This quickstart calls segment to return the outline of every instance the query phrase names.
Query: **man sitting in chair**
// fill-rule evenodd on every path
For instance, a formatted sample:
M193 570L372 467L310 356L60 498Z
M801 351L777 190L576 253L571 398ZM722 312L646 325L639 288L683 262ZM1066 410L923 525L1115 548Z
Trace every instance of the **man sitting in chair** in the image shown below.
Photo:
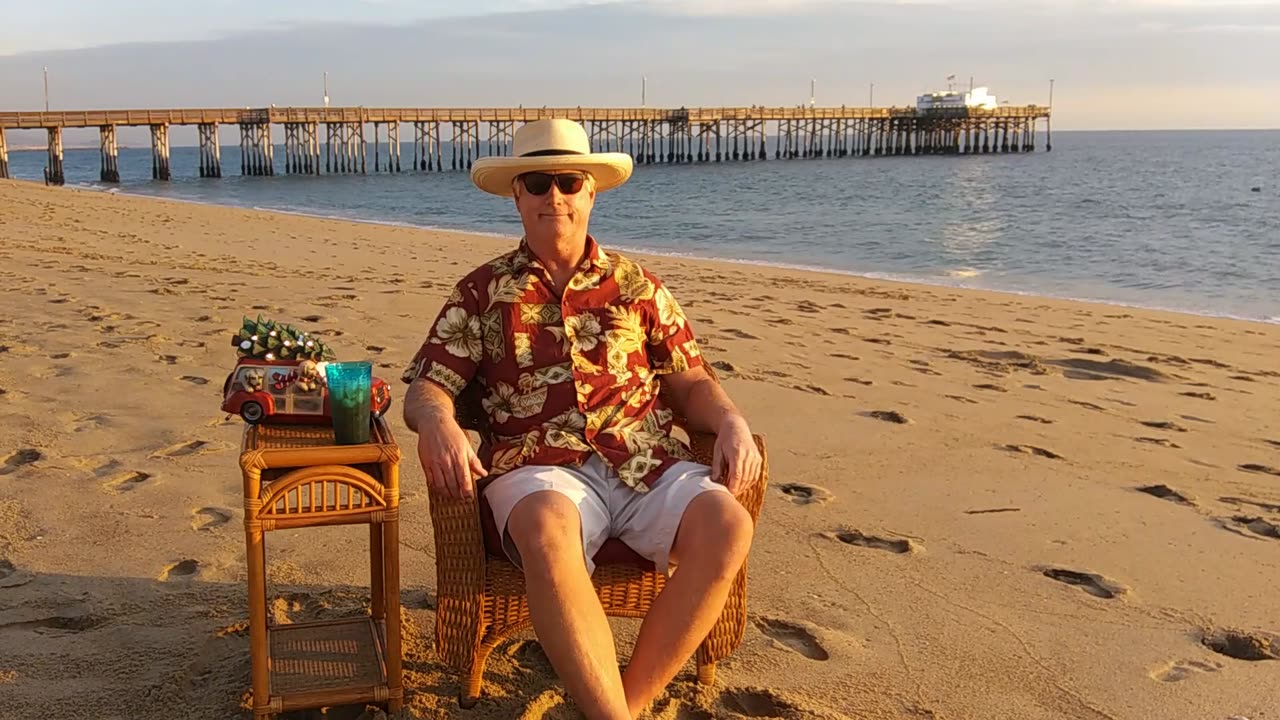
M596 193L622 185L632 173L631 157L622 153L591 153L584 128L574 121L556 119L531 122L514 133L514 157L481 158L470 175L480 190L514 199L526 233L518 248L472 271L454 288L403 378L410 383L404 409L406 424L418 434L418 454L432 488L453 497L472 497L480 478L496 476L483 488L508 557L524 572L534 630L569 693L589 718L634 718L663 690L713 626L751 546L752 518L735 497L757 479L762 461L746 421L703 365L694 334L675 299L654 275L619 254L603 251L587 231ZM678 566L644 620L626 672L620 672L610 626L592 585L593 557L609 537L617 537L663 572ZM487 469L455 419L453 400L477 376L486 394L482 403L495 438ZM659 377L693 428L716 434L713 467L690 462L688 448L671 434L673 412L658 400Z

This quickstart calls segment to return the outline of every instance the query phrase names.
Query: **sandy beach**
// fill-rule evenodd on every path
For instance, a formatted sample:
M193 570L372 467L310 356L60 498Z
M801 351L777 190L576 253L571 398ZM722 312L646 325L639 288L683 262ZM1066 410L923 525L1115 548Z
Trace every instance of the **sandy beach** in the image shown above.
M708 690L693 684L690 665L652 709L654 718L1171 719L1280 719L1280 326L1073 302L636 254L679 298L728 390L769 445L772 482L750 559L748 635ZM513 240L177 203L0 180L0 627L0 718L244 718L249 666L239 447L244 422L219 411L222 382L236 361L230 339L245 315L269 317L321 335L343 360L369 358L394 388L392 428L407 453L402 468L401 538L408 718L566 718L575 716L537 645L514 641L489 661L487 694L473 711L456 709L457 676L433 655L434 549L424 480L402 421L400 375L452 285L464 272L510 248ZM363 529L330 528L275 532L267 540L273 616L283 621L359 613L368 584ZM624 659L638 624L615 620ZM356 717L359 707L327 716Z

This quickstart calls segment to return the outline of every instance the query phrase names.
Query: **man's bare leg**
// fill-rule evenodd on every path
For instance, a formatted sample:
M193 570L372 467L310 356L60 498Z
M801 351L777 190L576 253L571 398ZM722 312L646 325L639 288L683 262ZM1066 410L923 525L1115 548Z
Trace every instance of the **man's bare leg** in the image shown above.
M706 636L722 611L733 582L749 552L753 529L750 515L735 498L727 493L703 492L690 502L681 520L671 557L679 560L678 568L655 601L642 623L632 656L622 680L631 717L637 717L668 684Z
M507 528L520 554L526 579L528 600L535 632L557 674L580 709L590 719L613 720L631 717L625 698L610 626L584 565L580 515L573 503L558 492L540 491L531 494L516 504L509 516Z

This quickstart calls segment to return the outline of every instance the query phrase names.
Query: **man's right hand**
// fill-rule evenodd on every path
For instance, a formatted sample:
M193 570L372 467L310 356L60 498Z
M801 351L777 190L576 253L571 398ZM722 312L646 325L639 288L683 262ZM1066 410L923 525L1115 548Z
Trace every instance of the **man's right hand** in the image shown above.
M419 423L417 429L419 458L428 483L434 490L454 499L471 499L475 494L475 480L487 476L487 471L474 451L467 435L453 418L439 416Z

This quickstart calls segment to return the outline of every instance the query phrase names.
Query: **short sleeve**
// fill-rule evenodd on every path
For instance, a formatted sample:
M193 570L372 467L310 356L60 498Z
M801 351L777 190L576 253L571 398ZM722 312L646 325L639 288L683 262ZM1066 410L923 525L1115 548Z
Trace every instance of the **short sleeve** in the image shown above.
M439 312L426 338L401 377L403 382L410 383L417 379L426 379L434 382L456 398L476 374L483 352L479 291L474 282L464 278L454 289Z
M656 288L646 311L647 351L653 371L658 374L666 374L682 372L702 365L701 354L692 327L672 294L659 279L646 271L647 275Z

